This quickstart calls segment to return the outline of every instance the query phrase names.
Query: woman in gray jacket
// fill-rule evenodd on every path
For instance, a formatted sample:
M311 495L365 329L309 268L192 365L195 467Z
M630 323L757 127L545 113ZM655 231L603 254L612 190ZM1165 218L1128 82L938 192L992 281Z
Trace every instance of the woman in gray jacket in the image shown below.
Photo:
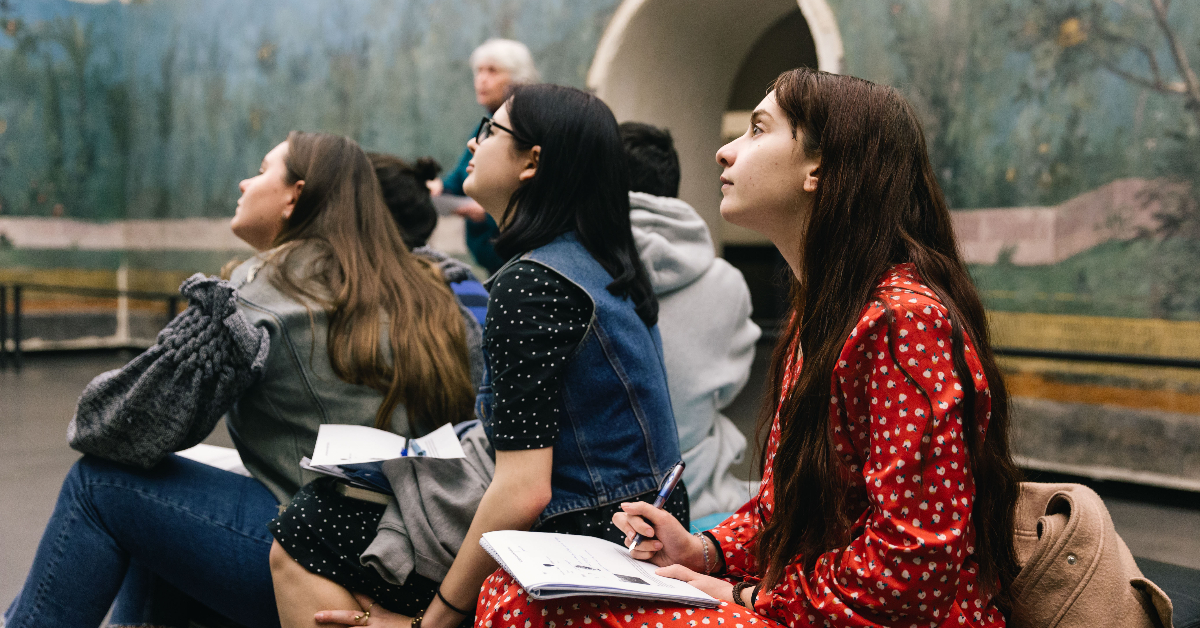
M252 628L278 625L268 560L272 539L266 525L311 476L299 469L300 457L311 454L320 423L355 423L413 436L471 416L475 390L470 355L478 355L479 329L472 316L458 304L437 265L409 252L384 204L370 161L358 145L345 137L294 132L264 158L258 174L240 183L242 194L230 227L260 253L234 270L229 282L195 276L181 288L192 304L161 333L157 344L122 369L101 375L85 390L68 434L73 447L87 453L69 472L24 588L3 617L7 626L100 626L128 573L148 573L227 617ZM226 412L230 432L252 479L170 455L203 440ZM114 609L113 625L145 625L135 599Z

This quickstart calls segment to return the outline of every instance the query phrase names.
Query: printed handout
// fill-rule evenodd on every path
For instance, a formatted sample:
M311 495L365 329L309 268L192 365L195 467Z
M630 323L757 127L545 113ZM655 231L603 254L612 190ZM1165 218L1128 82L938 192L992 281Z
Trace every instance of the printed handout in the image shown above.
M461 458L465 455L452 425L446 424L423 437L411 440L394 433L365 426L338 424L323 424L319 427L316 446L308 464L317 467L324 467L374 462L410 456L437 458Z

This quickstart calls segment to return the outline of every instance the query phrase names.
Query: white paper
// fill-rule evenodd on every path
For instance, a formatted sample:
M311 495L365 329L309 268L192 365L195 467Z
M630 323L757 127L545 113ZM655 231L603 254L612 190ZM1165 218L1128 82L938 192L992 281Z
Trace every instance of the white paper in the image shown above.
M232 472L247 477L252 477L244 465L236 449L204 444L199 444L191 448L176 452L177 455L217 468Z
M451 424L447 423L436 430L422 437L409 441L405 456L419 456L435 458L461 458L466 457L460 442Z
M393 433L364 426L340 424L323 424L319 426L316 445L310 463L316 466L325 466L379 461L401 457L406 444L406 438Z
M551 599L575 595L604 595L668 601L697 606L716 607L719 601L683 581L656 575L657 566L629 557L627 549L611 542L592 537L546 533L511 531L497 531L484 533L479 543L536 599Z
M300 469L328 475L350 482L351 478L339 467L335 465L312 465L310 457L303 457L300 462Z
M403 437L394 433L365 426L338 424L323 424L319 426L316 445L309 463L314 466L328 466L382 461L408 456L417 456L441 458L463 458L465 454L451 425L447 424L423 437L409 441Z

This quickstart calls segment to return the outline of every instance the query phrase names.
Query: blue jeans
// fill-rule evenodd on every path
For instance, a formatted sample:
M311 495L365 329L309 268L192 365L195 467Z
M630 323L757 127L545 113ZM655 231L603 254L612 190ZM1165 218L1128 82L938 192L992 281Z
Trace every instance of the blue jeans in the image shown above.
M203 615L201 605L135 561L131 560L122 585L112 605L109 626L122 628L148 626L167 628L189 628L193 619L200 619Z
M152 470L142 471L86 455L68 473L23 589L3 616L8 628L42 626L94 628L100 625L120 590L124 599L114 608L113 624L142 624L152 620L135 616L150 605L138 597L153 594L147 580L158 580L248 628L279 627L268 560L272 537L265 525L277 515L277 501L259 481L173 455Z

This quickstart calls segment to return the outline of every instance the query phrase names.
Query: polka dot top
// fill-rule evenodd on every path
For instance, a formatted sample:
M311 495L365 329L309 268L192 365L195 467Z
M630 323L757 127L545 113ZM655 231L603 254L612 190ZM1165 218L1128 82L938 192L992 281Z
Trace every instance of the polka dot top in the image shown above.
M564 366L585 336L594 311L592 301L585 291L555 271L535 262L519 261L505 268L493 281L490 291L484 342L492 370L493 403L492 444L496 450L519 450L550 447L556 443L559 417L565 417L562 396ZM536 531L593 536L622 544L624 536L610 521L621 506L619 502L588 509L567 512L548 519L536 527ZM682 482L663 508L683 522L689 521L689 498ZM652 491L622 501L654 501L657 490Z
M558 431L558 420L564 413L562 401L562 380L564 367L570 356L583 340L595 308L586 292L555 271L534 262L519 261L505 268L494 280L490 290L484 341L492 371L493 405L493 446L498 450L520 450L553 447Z
M843 347L831 380L830 417L834 448L848 476L847 516L853 521L850 541L819 556L810 570L798 556L786 567L778 585L758 595L754 611L792 627L941 626L1002 627L1006 620L991 597L981 589L974 551L975 533L971 519L975 490L963 432L963 385L973 385L977 393L974 411L979 431L985 432L990 418L990 391L970 338L964 337L968 373L957 373L951 361L951 327L945 307L921 280L912 264L899 264L884 276ZM730 577L753 578L763 575L751 549L763 522L772 515L775 453L780 443L780 416L776 417L771 430L760 493L712 532L721 547ZM800 363L796 364L788 381L795 381Z

